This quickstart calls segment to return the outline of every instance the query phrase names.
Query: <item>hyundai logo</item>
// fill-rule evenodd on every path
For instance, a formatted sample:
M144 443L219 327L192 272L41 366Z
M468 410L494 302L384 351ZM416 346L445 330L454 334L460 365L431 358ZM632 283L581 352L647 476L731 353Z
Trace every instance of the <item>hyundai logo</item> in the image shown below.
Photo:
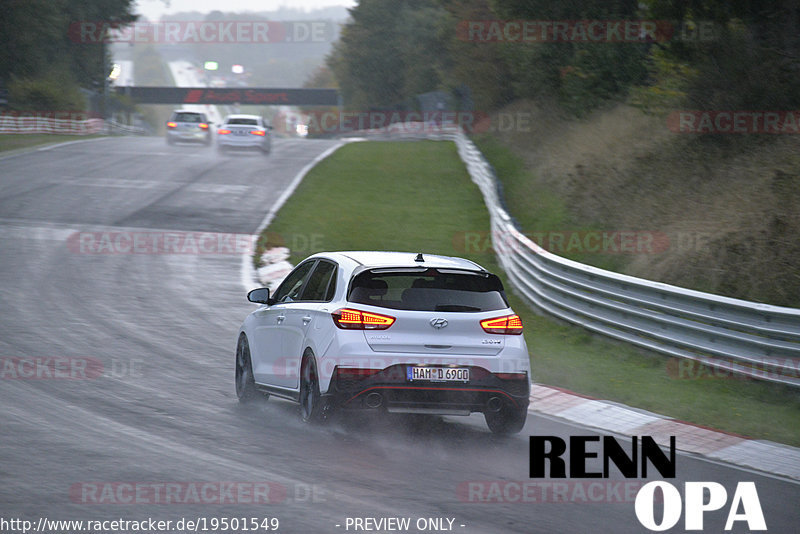
M448 325L448 321L446 319L442 318L432 318L430 321L430 325L434 328L438 329L442 329Z

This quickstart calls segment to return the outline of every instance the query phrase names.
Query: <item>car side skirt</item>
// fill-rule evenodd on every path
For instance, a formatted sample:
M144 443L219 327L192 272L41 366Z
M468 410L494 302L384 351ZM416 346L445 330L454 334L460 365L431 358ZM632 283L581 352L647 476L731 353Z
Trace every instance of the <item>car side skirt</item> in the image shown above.
M300 397L299 391L294 389L277 386L261 384L256 383L256 388L258 391L272 395L299 403Z

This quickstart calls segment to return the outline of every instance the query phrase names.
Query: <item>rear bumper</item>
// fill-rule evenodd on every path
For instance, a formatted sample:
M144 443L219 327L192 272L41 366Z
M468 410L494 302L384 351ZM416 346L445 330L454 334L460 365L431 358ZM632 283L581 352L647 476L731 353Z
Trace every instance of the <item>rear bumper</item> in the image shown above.
M266 140L262 137L254 136L241 136L223 135L217 137L217 142L219 147L222 147L235 149L239 148L244 149L260 149L262 150L270 148L270 141Z
M467 415L474 412L498 411L505 406L514 409L528 409L530 389L530 378L508 380L502 379L480 367L470 365L470 380L466 382L440 382L412 380L407 379L407 364L396 364L368 377L355 379L343 379L335 372L326 396L334 407L342 409L377 409L401 413L423 413L453 415Z
M174 131L168 130L166 134L167 137L175 141L192 142L209 142L211 138L211 134L209 132L199 131Z

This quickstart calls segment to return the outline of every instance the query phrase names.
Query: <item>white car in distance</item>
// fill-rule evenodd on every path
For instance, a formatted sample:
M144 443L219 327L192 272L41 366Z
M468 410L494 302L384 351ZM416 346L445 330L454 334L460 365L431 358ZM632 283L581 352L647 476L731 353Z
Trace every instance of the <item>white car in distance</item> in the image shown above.
M257 115L236 114L227 116L224 122L217 130L217 147L222 154L230 149L256 149L268 155L271 150L271 126L261 117Z

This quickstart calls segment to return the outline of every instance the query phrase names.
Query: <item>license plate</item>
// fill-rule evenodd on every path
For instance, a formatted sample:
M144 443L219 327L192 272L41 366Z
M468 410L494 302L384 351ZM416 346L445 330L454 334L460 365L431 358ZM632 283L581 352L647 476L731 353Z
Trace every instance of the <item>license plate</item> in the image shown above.
M469 368L435 367L407 367L407 379L411 381L455 382L469 382Z

